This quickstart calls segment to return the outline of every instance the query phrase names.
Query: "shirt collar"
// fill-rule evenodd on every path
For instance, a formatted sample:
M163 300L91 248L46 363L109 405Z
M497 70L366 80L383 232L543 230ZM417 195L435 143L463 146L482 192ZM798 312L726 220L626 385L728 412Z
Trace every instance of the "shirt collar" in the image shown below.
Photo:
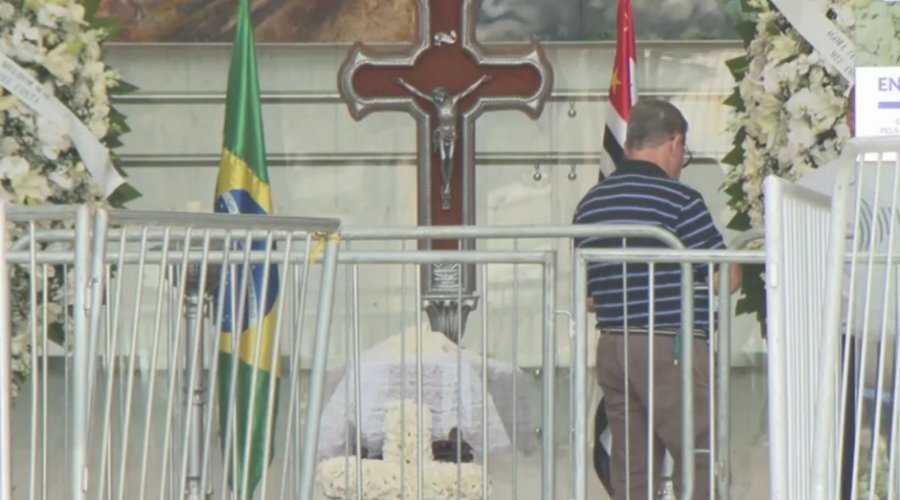
M623 173L621 174L632 173L669 178L668 174L660 167L654 163L641 160L632 160L626 159L621 162L616 169L616 173Z

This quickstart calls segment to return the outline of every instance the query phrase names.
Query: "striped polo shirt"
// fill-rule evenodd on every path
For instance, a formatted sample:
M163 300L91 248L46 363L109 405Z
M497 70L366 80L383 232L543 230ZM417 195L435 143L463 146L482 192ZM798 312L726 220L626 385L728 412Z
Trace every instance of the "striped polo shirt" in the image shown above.
M665 229L678 237L688 249L725 249L724 239L715 226L709 211L700 193L679 181L671 178L657 165L642 161L628 160L623 162L610 177L593 187L578 204L574 218L575 224L649 224ZM594 262L588 266L588 291L595 302L598 328L633 327L649 327L649 265L635 263ZM681 327L681 273L679 264L656 264L654 271L654 329L677 329ZM642 238L585 238L576 240L576 246L587 248L658 248L667 246L655 240ZM695 328L709 332L709 289L704 287L695 288ZM707 264L696 264L694 268L694 283L705 285L708 277Z

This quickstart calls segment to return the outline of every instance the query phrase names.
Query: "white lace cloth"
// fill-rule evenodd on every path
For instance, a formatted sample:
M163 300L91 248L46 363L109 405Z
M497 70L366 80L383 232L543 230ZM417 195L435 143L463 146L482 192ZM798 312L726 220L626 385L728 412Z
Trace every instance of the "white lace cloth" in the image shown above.
M520 401L512 401L511 380L522 373L505 364L488 359L488 393L484 399L480 356L463 350L461 368L457 369L458 353L454 345L450 348L436 337L428 337L423 343L421 398L432 410L432 440L446 439L452 427L461 428L464 438L478 455L483 449L483 418L487 416L487 446L489 453L511 449L512 407L518 407L516 414L518 439L517 446L526 450L536 442L529 412L520 394ZM373 348L361 356L361 377L362 443L371 454L381 454L384 438L385 403L389 401L404 399L417 400L417 367L414 348L407 347L408 353L402 366L398 350L392 345L397 340L393 338ZM352 367L341 369L342 379L336 384L322 411L318 449L319 459L354 453L355 435L349 436L349 448L346 439L348 431L356 420L354 403L355 391ZM500 405L508 415L501 415L493 395L502 394L508 399Z

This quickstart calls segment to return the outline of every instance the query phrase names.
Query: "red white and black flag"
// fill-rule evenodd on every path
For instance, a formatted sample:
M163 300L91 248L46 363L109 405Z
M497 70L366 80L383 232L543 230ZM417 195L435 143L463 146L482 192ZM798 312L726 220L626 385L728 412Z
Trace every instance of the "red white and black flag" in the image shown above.
M615 57L609 90L609 104L604 135L604 148L613 161L601 163L601 176L600 180L612 173L615 167L624 157L624 147L627 125L630 117L631 109L637 98L637 91L634 78L636 63L636 45L631 0L619 0L617 19L617 41Z

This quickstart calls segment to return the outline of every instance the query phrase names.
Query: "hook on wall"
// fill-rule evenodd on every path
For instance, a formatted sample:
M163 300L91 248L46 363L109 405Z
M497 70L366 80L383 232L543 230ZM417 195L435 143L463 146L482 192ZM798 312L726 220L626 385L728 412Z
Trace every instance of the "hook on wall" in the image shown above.
M569 105L568 116L571 118L575 118L577 115L577 111L575 107L575 102L573 101L569 103Z
M571 181L575 181L577 178L576 166L573 162L570 166L570 171L567 177Z
M534 168L533 179L536 183L542 180L543 174L541 170L541 166L540 163L537 163Z

